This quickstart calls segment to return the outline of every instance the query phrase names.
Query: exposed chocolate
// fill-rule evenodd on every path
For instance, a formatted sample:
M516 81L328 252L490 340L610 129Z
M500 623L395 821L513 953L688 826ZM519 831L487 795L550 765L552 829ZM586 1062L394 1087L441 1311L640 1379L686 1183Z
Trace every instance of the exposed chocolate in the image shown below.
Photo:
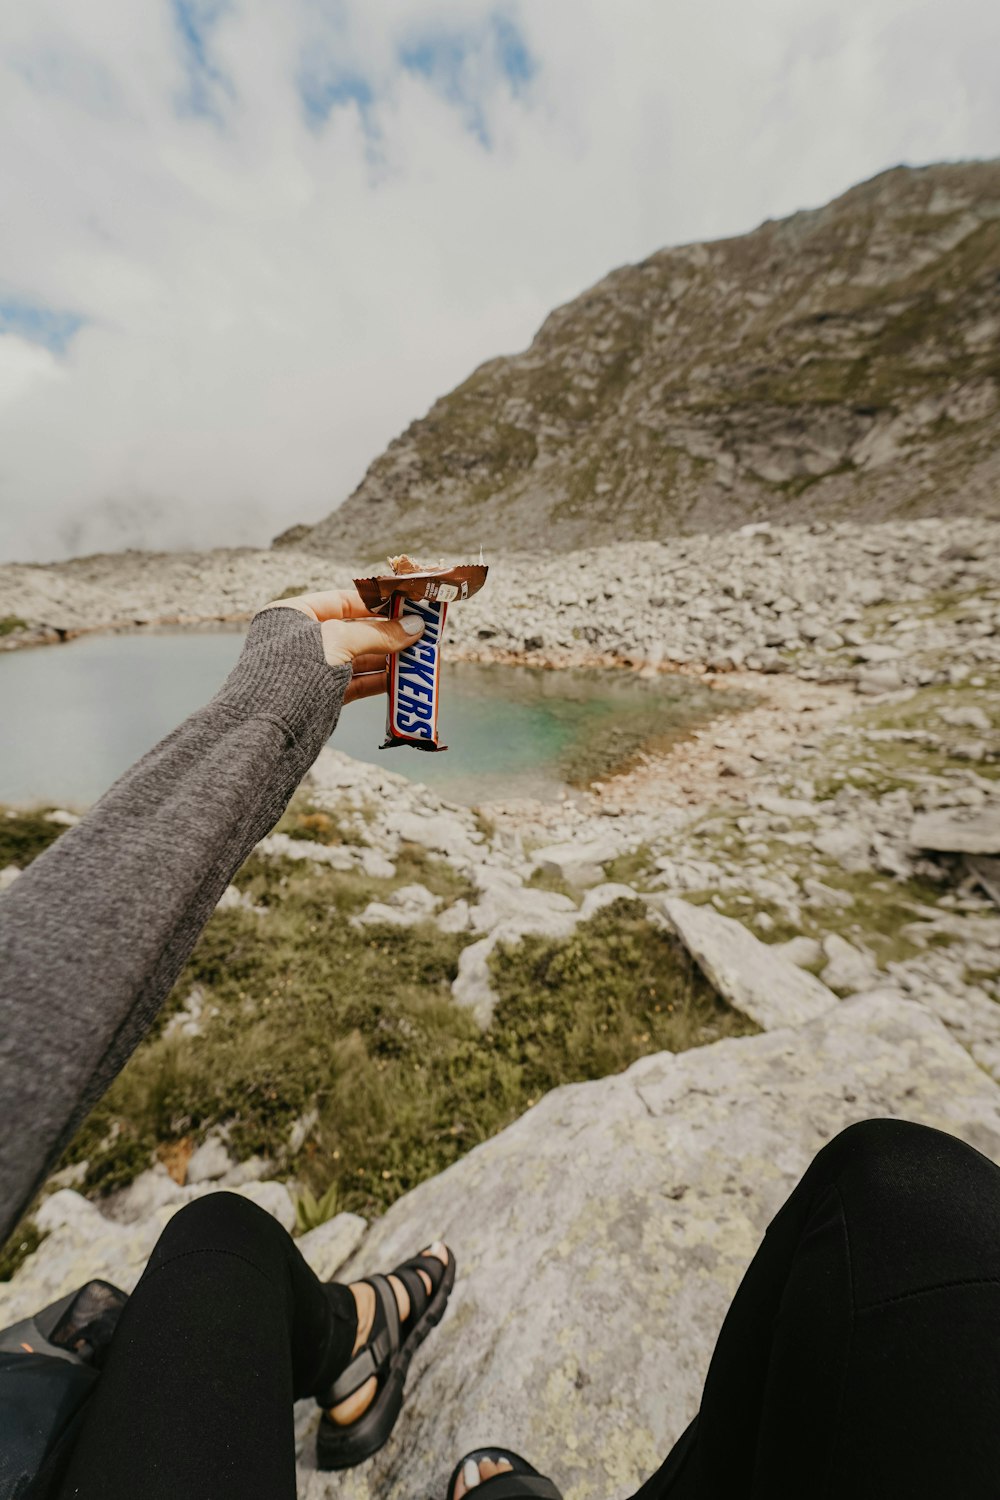
M463 601L478 592L486 582L488 566L480 564L401 572L355 579L355 585L364 604L373 613L388 613L389 602L395 593L412 600L441 600L447 603ZM401 563L410 559L395 559Z

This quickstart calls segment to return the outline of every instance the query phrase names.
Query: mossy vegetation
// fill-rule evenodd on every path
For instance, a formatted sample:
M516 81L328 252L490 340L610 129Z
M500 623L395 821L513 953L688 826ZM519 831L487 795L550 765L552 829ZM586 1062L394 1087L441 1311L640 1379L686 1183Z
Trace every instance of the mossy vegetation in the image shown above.
M49 820L44 809L24 812L0 809L0 869L13 865L23 869L64 831L64 826Z
M0 1282L10 1281L20 1266L39 1246L46 1237L45 1233L40 1230L33 1219L27 1218L21 1222L6 1243L0 1249Z
M627 884L639 889L643 888L656 870L654 854L647 844L643 843L636 849L618 856L605 865L605 873L608 881Z
M13 615L0 617L0 638L28 628L28 622L21 618Z
M596 704L589 720L560 753L558 764L560 773L569 784L582 787L595 780L629 769L643 753L663 753L690 735L693 730L724 714L737 714L755 701L751 695L712 689L689 677L662 675L647 685L649 693L617 703L610 695L605 704Z
M825 884L850 896L853 904L849 907L825 907L806 918L799 930L821 938L825 933L834 932L851 941L860 942L872 952L880 967L914 957L924 946L905 930L917 922L921 913L936 905L941 895L941 887L926 879L901 880L866 872L854 874L829 870L823 878Z
M451 999L450 987L466 937L441 933L431 922L408 928L352 926L349 919L371 898L387 899L393 883L291 861L252 857L236 881L262 913L233 908L214 914L158 1025L81 1129L65 1160L89 1162L85 1189L100 1192L122 1186L150 1162L154 1151L224 1123L236 1155L262 1154L304 1184L303 1213L312 1223L329 1203L371 1214L509 1123L548 1089L565 1082L604 1075L663 1047L682 1048L747 1030L749 1024L718 1001L671 938L647 922L642 905L619 906L600 913L564 944L534 940L496 956L493 979L502 998L486 1035ZM187 1035L169 1022L195 989L200 994L200 1035ZM316 1120L297 1152L288 1146L292 1125L312 1114ZM424 884L436 876L423 862ZM438 886L452 886L449 870Z
M719 1000L686 951L670 933L649 923L642 902L622 900L601 911L563 943L532 937L493 956L493 981L501 997L486 1043L508 1065L516 1066L519 1085L533 1100L557 1084L616 1073L647 1052L680 1051L727 1036L753 1034L757 1026Z

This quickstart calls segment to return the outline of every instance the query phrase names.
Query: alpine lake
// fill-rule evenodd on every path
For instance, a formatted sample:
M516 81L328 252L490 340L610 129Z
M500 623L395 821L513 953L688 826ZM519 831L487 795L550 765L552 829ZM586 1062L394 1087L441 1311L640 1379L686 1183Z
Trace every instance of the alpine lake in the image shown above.
M670 674L647 678L626 670L552 670L448 661L446 642L442 676L440 726L447 753L424 753L406 748L383 750L385 699L362 700L346 707L331 742L336 749L425 783L458 802L479 803L525 796L552 799L568 786L580 786L624 768L644 749L665 747L716 716L739 710L739 695L714 692L696 678ZM42 804L81 808L95 801L135 760L214 694L238 657L244 635L235 631L169 631L85 636L59 646L43 646L0 653L0 804L28 806Z

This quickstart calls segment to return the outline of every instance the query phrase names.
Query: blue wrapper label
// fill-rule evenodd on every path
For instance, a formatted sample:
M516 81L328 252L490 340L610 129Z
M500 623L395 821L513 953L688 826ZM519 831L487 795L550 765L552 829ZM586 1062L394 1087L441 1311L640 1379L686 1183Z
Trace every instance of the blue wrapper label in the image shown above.
M442 634L447 612L447 602L440 600L410 600L394 594L390 607L390 619L412 614L420 616L425 622L424 632L418 641L390 658L385 748L406 743L427 750L442 750L438 735L438 709Z

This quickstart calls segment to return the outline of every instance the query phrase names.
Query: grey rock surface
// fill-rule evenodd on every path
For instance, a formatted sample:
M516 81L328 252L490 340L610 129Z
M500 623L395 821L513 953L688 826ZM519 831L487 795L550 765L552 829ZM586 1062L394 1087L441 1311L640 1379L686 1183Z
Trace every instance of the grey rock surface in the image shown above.
M69 1187L60 1189L45 1199L35 1214L36 1225L47 1235L36 1252L26 1260L8 1283L0 1283L0 1327L47 1305L91 1278L106 1278L128 1293L133 1289L162 1229L184 1204L217 1188L207 1184L186 1190L181 1198L155 1207L143 1217L124 1222L105 1216L96 1205ZM273 1214L289 1231L294 1227L295 1213L289 1190L283 1183L273 1181L247 1183L230 1189Z
M187 1183L194 1184L216 1180L225 1176L233 1165L224 1141L217 1134L212 1134L194 1151L187 1165L186 1178Z
M790 962L801 968L813 969L821 963L823 958L823 949L819 941L800 934L784 943L775 945L775 950Z
M963 815L957 811L927 813L915 820L910 833L910 839L914 847L941 852L989 855L1000 854L1000 808L985 810L970 810Z
M677 897L663 897L651 903L651 912L662 911L663 916L705 973L711 984L728 1002L767 1030L778 1027L802 1025L837 1004L837 997L820 980L753 936L742 924L717 912L711 905L696 906Z
M367 1226L365 1219L356 1214L344 1212L337 1214L322 1224L300 1236L297 1241L298 1248L321 1280L331 1280L363 1240Z
M311 1450L316 1415L305 1402L298 1409L301 1500L410 1500L414 1494L442 1496L449 1468L466 1449L492 1441L514 1446L559 1483L568 1500L621 1500L649 1476L695 1412L711 1351L729 1301L770 1220L817 1150L844 1126L866 1117L896 1115L951 1130L996 1160L1000 1155L1000 1092L929 1012L894 996L844 1001L807 1026L644 1059L621 1076L556 1090L507 1130L401 1200L368 1233L358 1256L342 1271L343 1279L392 1265L439 1235L455 1252L459 1275L448 1314L411 1367L404 1410L394 1439L368 1466L337 1477L316 1472Z
M877 980L877 967L871 957L837 934L832 932L824 938L822 948L827 961L820 974L821 981L831 989L842 994L868 991L874 988Z

